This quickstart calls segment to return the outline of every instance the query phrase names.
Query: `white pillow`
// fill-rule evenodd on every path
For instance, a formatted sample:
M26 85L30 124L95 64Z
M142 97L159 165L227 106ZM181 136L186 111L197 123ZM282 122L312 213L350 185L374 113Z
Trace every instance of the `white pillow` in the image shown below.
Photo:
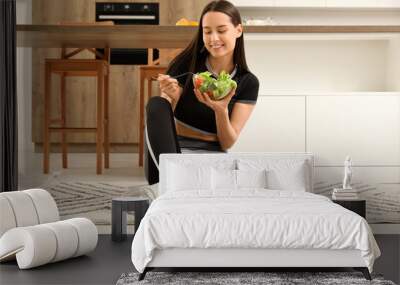
M211 189L211 166L198 166L188 165L176 163L168 163L168 173L166 187L167 191L177 191L194 190Z
M291 165L291 167L282 167L282 165L269 170L268 173L268 188L270 189L281 190L306 191L307 187L307 182L305 172L306 174L305 168L305 164L306 163L302 162L295 165Z
M185 176L185 179L182 174L176 175L176 171L184 172L194 167L203 167L210 168L212 167L220 169L236 169L236 159L230 157L225 154L160 154L160 178L159 193L162 194L171 190L174 191L175 185L175 180L177 180L179 184L183 183L185 185L178 185L177 189L181 189L186 188L187 184L179 180L183 179L188 180ZM207 186L207 191L197 191L204 193L208 191L213 191L211 187L211 170L204 178L209 183ZM170 164L175 164L180 165L188 169L179 170L178 168L175 172L175 167L171 168ZM190 189L193 190L192 183L189 183ZM202 186L195 186L195 188L204 187Z
M221 189L233 191L237 189L236 174L236 170L230 169L222 169L213 167L212 170L212 190L223 190Z
M241 188L267 188L267 178L266 174L267 172L265 169L261 170L240 170L220 169L212 168L212 187L215 192L219 192L228 190L231 191L239 190Z
M237 180L237 186L239 189L242 188L268 188L267 179L267 171L266 169L260 170L242 170L238 169L240 170L236 170Z
M258 170L267 169L267 175L268 189L279 190L302 191L308 191L310 182L308 178L310 169L309 168L306 160L300 159L270 159L266 160L260 159L239 159L237 162L239 170Z

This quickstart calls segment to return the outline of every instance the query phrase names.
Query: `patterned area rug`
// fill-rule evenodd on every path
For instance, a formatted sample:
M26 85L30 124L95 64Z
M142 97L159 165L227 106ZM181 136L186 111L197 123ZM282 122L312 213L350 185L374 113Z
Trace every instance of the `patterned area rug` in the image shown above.
M152 200L155 196L153 190L148 185L130 186L120 186L115 184L95 182L67 182L59 181L58 183L47 185L43 185L42 188L46 189L52 195L55 200L59 210L61 219L67 219L75 217L85 217L90 219L97 225L111 225L111 202L113 197L128 196L137 196L148 197ZM129 214L128 219L128 223L133 223L133 218Z
M392 281L384 280L382 276L377 276L373 275L373 281L366 280L361 273L357 272L177 272L173 273L169 272L148 272L144 280L138 282L138 273L133 273L123 274L115 285L156 284L161 285L166 284L175 285L192 284L235 285L255 284L278 285L318 284L331 285L356 285L360 284L387 285L396 285Z

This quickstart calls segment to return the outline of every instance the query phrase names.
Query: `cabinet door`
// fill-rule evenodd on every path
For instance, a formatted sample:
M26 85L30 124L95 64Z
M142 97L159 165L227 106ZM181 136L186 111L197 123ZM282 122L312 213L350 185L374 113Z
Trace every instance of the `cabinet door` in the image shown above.
M305 98L301 96L259 96L257 103L253 112L241 133L237 142L231 149L232 152L304 152L305 148Z
M356 165L379 166L400 165L400 96L380 95L337 95L335 96L308 96L307 101L307 150L316 154L316 164L327 166L333 166L342 165L346 155L350 155Z
M326 0L276 0L275 5L277 7L325 7L326 3Z
M377 7L379 1L375 0L326 0L326 6L329 7L349 7L349 8L353 7L357 7L361 8L366 7Z
M233 1L229 1L237 7L272 7L275 5L275 1L277 0L231 0Z
M400 8L400 1L398 0L378 0L377 3L378 7L382 7L385 8L385 7L389 8L393 7L394 8Z

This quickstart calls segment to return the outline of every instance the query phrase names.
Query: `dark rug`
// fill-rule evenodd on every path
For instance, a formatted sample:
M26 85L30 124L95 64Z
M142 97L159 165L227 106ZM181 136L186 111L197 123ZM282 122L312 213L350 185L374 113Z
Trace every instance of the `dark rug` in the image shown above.
M352 284L395 285L392 281L384 280L381 275L372 275L373 281L366 280L361 272L148 272L144 280L138 281L139 273L130 273L122 274L115 285L154 284L162 285L165 284L177 285L192 284L197 284L230 285L235 284L239 285L254 284L281 285L313 284L342 285Z

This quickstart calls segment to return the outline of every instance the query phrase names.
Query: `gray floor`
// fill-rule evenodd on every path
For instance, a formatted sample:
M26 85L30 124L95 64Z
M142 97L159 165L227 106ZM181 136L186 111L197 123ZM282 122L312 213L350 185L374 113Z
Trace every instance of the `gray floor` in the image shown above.
M125 242L111 242L111 235L100 235L98 244L96 250L87 256L84 256L28 270L19 270L17 266L16 262L11 262L0 264L0 284L2 285L33 284L31 285L48 284L115 284L121 274L125 272L130 272L135 271L130 259L130 250L132 239L131 235ZM383 274L385 278L393 281L397 284L399 281L399 254L400 236L378 235L376 239L382 251L382 256L375 262L375 273Z
M16 262L11 262L0 264L0 285L19 284L33 284L31 285L47 284L115 284L122 273L127 272L132 272L134 269L130 259L130 249L132 237L123 242L118 243L112 242L110 235L100 235L98 244L96 250L87 256L83 256L47 265L33 269L25 270L19 270L17 266Z
M400 284L400 235L374 235L379 247L381 251L381 256L375 261L374 266L374 271L383 275L386 279L391 280L397 284Z

